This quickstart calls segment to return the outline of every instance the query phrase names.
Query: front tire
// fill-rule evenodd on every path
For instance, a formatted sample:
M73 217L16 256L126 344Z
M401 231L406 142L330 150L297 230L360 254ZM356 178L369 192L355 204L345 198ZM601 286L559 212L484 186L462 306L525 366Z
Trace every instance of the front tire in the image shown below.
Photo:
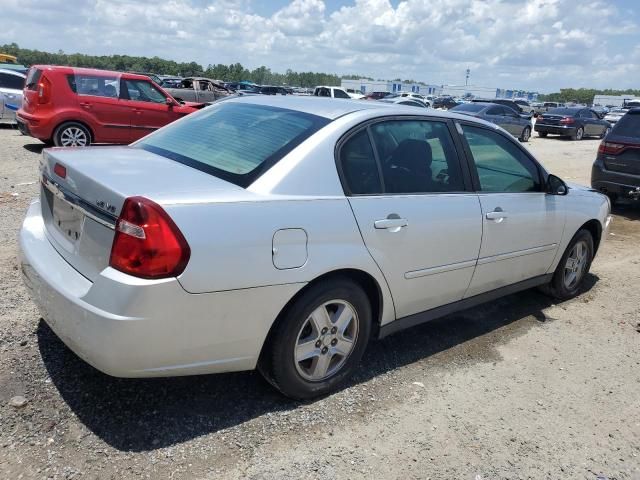
M551 282L547 287L546 292L555 298L561 300L566 300L574 297L578 294L589 271L594 255L594 242L591 234L588 230L581 229L575 235L565 251L555 271Z
M355 370L364 353L371 334L372 320L371 306L368 296L360 286L346 279L335 279L316 285L305 292L287 309L269 339L269 343L261 361L260 369L268 381L288 397L301 400L309 399L335 391Z
M524 143L529 141L531 134L531 128L527 126L528 127L525 127L519 139L520 141Z
M91 135L88 129L83 125L77 122L65 122L56 129L53 136L53 139L55 146L62 147L76 147L89 146L91 143Z

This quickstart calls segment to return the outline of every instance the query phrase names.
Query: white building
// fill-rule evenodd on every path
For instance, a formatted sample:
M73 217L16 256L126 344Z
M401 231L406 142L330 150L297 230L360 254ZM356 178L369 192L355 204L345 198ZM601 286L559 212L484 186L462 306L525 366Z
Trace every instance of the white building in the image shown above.
M442 90L442 95L449 95L453 97L470 97L491 99L495 98L518 99L525 99L531 101L536 101L539 93L513 89L505 89L494 87L487 87L472 85L443 85Z
M347 91L352 90L364 94L368 94L374 92L389 92L393 93L402 92L412 92L424 95L432 95L437 96L442 93L442 87L437 85L430 85L422 83L409 83L397 81L375 81L364 79L357 79L353 80L343 79L340 86Z
M632 95L621 95L617 96L611 95L595 95L593 101L593 105L603 106L607 106L622 107L626 100L630 100L636 98Z

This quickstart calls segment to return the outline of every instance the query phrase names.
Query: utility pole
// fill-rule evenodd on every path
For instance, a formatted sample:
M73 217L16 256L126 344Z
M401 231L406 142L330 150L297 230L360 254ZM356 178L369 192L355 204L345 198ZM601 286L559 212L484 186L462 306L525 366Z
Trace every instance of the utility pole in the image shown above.
M470 70L468 67L466 70L466 75L465 86L468 86L468 83L470 75Z

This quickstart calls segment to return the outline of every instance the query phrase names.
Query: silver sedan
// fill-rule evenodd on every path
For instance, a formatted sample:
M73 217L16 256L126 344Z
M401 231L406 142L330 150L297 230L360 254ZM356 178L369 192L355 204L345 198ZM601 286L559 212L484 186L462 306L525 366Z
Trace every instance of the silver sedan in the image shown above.
M173 376L259 369L274 386L292 398L309 398L333 391L353 373L372 339L523 289L540 286L560 300L577 295L608 226L609 204L606 196L569 184L550 174L512 137L496 125L467 116L381 103L316 98L259 96L224 100L161 129L129 146L45 150L41 162L41 196L30 205L20 235L24 279L47 322L58 336L84 360L108 374L124 377Z

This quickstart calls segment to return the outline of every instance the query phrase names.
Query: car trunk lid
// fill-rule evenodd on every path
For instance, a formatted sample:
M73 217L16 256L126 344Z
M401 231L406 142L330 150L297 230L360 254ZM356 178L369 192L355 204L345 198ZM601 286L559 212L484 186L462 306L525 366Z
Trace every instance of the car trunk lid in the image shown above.
M252 194L242 188L213 176L142 149L129 147L92 147L71 149L48 149L44 151L40 166L42 178L41 197L42 212L48 239L64 259L92 282L102 270L108 266L113 241L115 224L126 199L133 196L143 196L161 205L240 199Z

